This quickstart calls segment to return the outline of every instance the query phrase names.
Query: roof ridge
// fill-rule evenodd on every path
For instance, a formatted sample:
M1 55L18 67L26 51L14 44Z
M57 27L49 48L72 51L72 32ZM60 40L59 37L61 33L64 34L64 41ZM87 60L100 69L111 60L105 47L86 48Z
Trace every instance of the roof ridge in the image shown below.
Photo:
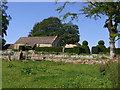
M36 37L57 37L55 36L33 36ZM22 38L32 38L30 37L19 37Z

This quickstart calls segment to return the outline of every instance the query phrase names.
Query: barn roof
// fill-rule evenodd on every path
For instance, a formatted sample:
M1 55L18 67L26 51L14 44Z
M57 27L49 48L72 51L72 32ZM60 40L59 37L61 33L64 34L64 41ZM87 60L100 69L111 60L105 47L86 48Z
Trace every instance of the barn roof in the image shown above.
M21 37L14 43L17 44L51 44L55 41L53 40L56 40L57 36L48 36L46 37Z

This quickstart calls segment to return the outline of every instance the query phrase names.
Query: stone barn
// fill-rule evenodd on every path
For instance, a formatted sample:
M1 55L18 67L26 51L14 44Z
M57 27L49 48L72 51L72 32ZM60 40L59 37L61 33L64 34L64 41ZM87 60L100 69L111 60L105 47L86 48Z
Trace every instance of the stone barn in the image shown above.
M19 46L32 46L32 48L35 44L37 48L38 47L53 47L54 45L54 47L58 46L58 40L57 36L49 36L45 37L21 37L16 41L14 45L14 49L19 49Z

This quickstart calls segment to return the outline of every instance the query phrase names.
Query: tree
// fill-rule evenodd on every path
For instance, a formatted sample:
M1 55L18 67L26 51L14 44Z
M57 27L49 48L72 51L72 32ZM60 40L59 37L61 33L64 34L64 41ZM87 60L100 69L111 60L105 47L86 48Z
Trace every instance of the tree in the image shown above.
M90 17L91 19L93 16L94 19L98 19L98 16L100 19L102 15L108 16L107 17L107 19L105 21L104 27L108 29L109 33L110 47L110 57L111 59L115 58L116 54L115 53L115 39L118 35L119 37L120 35L118 32L117 27L120 22L120 5L120 1L118 0L119 2L89 2L84 4L86 4L83 8L79 10L81 12L79 13L69 13L71 12L66 13L63 17L64 19L68 17L68 16L72 16L73 19L77 17L79 16L77 15L84 14L85 14L86 17ZM62 5L64 6L58 8L57 11L61 12L64 8L66 4Z
M11 19L10 15L7 14L6 11L8 8L8 6L6 6L7 2L6 1L2 1L1 3L0 1L1 5L0 10L1 8L0 13L1 15L2 13L2 19L0 19L0 22L1 26L0 24L1 29L0 30L2 30L1 33L1 37L4 37L4 35L7 35L6 29L7 30L9 23L10 18Z
M0 7L0 16L1 14L0 19L0 44L3 49L3 45L4 46L6 42L4 38L5 35L7 35L6 29L7 30L9 23L10 18L11 19L10 15L7 14L6 11L8 8L8 6L6 6L7 2L8 1L1 1L0 4L1 4Z
M69 43L73 44L77 43L79 40L79 33L78 28L79 30L78 26L71 23L66 23L62 24L61 20L59 18L55 17L50 17L46 19L45 19L42 21L38 23L36 23L31 31L28 36L58 36L59 38L59 44L60 46L64 46L66 44L71 44Z
M2 50L6 42L6 40L2 38L0 38L0 50Z

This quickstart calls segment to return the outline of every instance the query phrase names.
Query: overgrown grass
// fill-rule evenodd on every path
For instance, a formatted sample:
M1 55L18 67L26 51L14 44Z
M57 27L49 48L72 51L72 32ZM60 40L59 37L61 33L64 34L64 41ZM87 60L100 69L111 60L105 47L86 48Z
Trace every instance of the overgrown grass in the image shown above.
M113 87L113 83L109 79L107 74L103 75L101 75L102 71L100 71L99 65L92 65L82 64L64 63L60 62L44 61L30 61L26 62L18 61L9 61L3 60L3 64L2 62L3 68L3 76L2 78L3 88L111 88Z

